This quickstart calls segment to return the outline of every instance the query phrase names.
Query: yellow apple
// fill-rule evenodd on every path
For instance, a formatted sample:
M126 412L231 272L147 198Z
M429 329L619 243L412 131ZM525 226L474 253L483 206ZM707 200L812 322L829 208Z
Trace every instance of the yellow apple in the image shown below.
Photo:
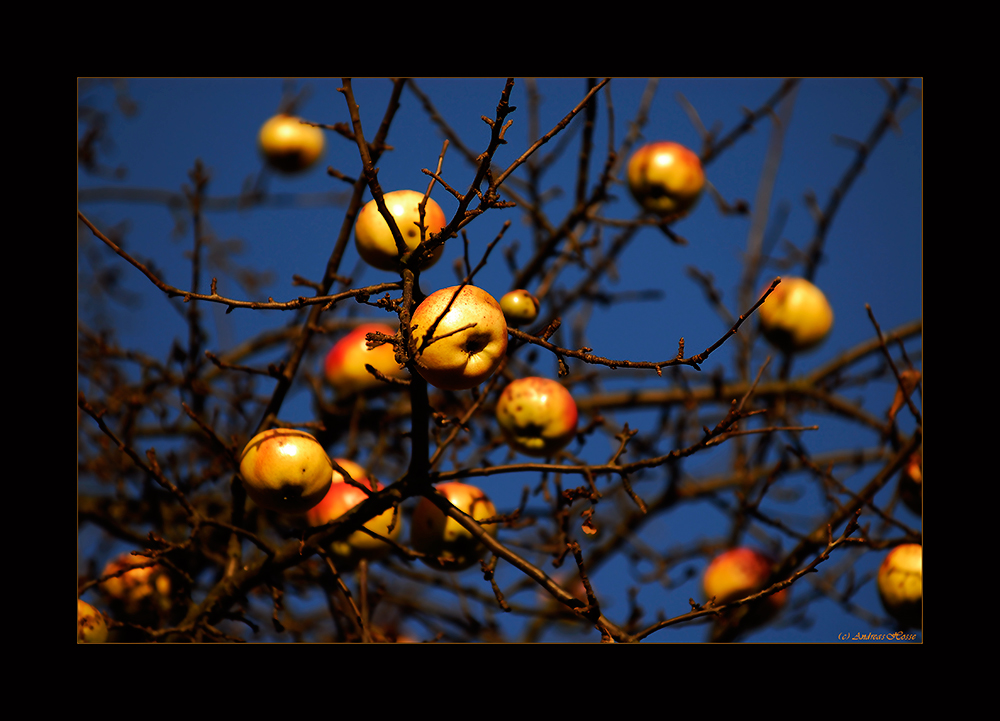
M717 606L744 598L765 589L774 562L763 553L746 547L730 549L716 557L708 566L703 577L703 590L707 600L714 598ZM749 604L731 610L722 622L730 626L738 625L746 630L772 619L788 601L788 590L786 589L766 597L755 604Z
M261 508L286 513L304 513L322 500L332 483L332 465L328 456L314 436L302 431L286 428L276 428L259 433L246 446L241 456L240 471L247 494Z
M508 339L506 320L499 304L489 293L475 286L467 285L441 289L428 296L414 311L412 317L412 333L417 371L431 385L444 390L460 390L472 388L489 378L497 369L505 357ZM433 329L434 342L424 347L425 338Z
M540 305L536 297L526 290L522 289L517 289L507 293L501 298L500 303L508 324L515 327L532 323L538 316Z
M369 265L382 270L392 271L400 268L399 253L391 231L374 199L366 204L358 214L355 227L355 244L360 255ZM396 224L409 251L415 249L421 241L419 205L423 200L423 193L410 190L401 190L384 193L384 201ZM426 240L446 226L447 220L441 207L432 199L428 198L425 211ZM421 269L429 268L437 262L445 250L442 243L425 261Z
M78 643L104 643L108 637L108 627L104 616L96 608L78 598Z
M899 495L906 506L914 513L918 515L922 515L922 456L919 450L912 454L901 471L899 483Z
M169 596L172 584L166 571L160 564L135 569L105 581L102 585L105 592L113 599L122 603L132 611L142 607L157 606L162 609L170 607ZM139 564L146 563L151 559L140 556L134 556L129 553L124 553L112 560L103 568L102 576Z
M467 530L456 521L445 514L427 498L422 498L414 511L411 521L411 544L414 549L428 555L421 558L424 563L438 570L457 571L469 568L485 555L486 548ZM436 489L446 497L457 508L478 521L498 515L495 507L482 490L474 486L457 482L445 482L437 485ZM483 527L493 538L497 536L497 524L489 524Z
M526 455L542 457L549 456L566 446L576 435L578 412L576 404L568 390L556 380L540 377L526 377L511 382L504 390L497 403L496 416L499 426L510 446Z
M830 305L822 291L806 279L795 277L783 277L780 283L757 310L760 331L773 346L787 353L803 351L813 348L826 338L833 324L834 316Z
M346 482L342 474L335 470L333 474L333 482L324 498L306 513L306 519L310 526L320 526L335 520L369 497L360 489ZM358 530L342 541L335 541L330 549L338 561L338 570L347 570L354 567L361 558L376 559L386 556L391 548L388 544ZM391 508L364 524L367 529L382 536L396 540L401 536L402 518L398 515L391 534L388 529L393 519L393 509ZM381 490L380 485L369 480L363 467L351 460L337 458L336 462L357 482L374 491Z
M370 365L388 377L401 379L409 377L407 371L396 362L394 345L388 343L369 349L366 338L368 333L377 332L390 336L394 335L396 331L388 325L376 323L368 323L359 326L340 339L331 349L325 359L324 370L325 377L339 395L347 395L375 388L383 388L388 385L367 371L366 364Z
M877 577L877 585L880 598L886 611L904 626L910 628L922 628L922 547L918 544L903 544L897 546L888 553L880 566Z
M674 142L662 141L644 145L632 155L627 168L627 178L630 191L638 203L646 210L661 216L665 222L675 220L687 214L697 204L705 185L705 175L698 155L682 145Z
M323 132L320 128L302 123L298 117L280 114L267 120L259 131L258 141L260 149L268 163L276 169L286 173L300 172L312 166L322 155L325 141Z

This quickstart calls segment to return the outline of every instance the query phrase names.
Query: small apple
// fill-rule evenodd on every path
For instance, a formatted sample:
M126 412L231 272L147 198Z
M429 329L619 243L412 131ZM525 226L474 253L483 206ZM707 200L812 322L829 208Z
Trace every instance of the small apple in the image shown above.
M832 326L834 318L830 305L822 291L806 279L795 277L785 277L757 310L760 330L770 343L787 354L812 349L826 338Z
M261 508L286 513L304 513L322 500L332 483L332 465L328 456L314 436L302 431L286 428L276 428L259 433L247 444L241 456L240 471L247 494Z
M775 562L762 553L751 548L733 548L715 557L706 570L702 583L706 599L714 598L717 607L763 591ZM773 616L788 602L788 589L772 594L761 600L761 608L753 618L741 619L741 623L748 625L748 620L758 625Z
M78 643L105 643L108 637L108 627L104 616L94 607L78 598Z
M369 265L382 270L391 271L400 269L399 253L391 231L373 198L362 208L358 215L355 227L355 241L358 252ZM394 219L408 250L414 250L421 242L419 205L423 200L423 193L410 190L401 190L384 193L384 202ZM426 239L438 232L448 224L442 208L432 199L428 198L425 209L424 224L426 228ZM429 268L437 262L445 250L442 243L425 261L421 269Z
M133 611L142 607L153 605L164 609L170 607L169 596L172 586L170 578L165 569L158 564L135 569L107 580L102 584L104 591L113 599L120 602ZM112 560L104 567L102 575L106 575L132 566L149 562L149 558L123 553Z
M555 598L544 588L538 587L536 591L538 601L546 617L556 617L560 632L569 632L593 628L593 626L582 617L573 612L570 608ZM585 604L589 603L586 587L578 575L570 577L558 577L553 579L560 587ZM600 604L600 599L595 596L595 600Z
M360 489L346 482L342 474L335 470L333 474L333 482L324 498L306 513L306 519L310 526L321 526L338 518L369 497ZM338 570L347 570L354 567L362 557L372 560L386 556L392 547L358 529L344 541L335 541L330 550L343 563L338 563ZM393 520L393 509L391 508L364 524L368 530L396 541L401 535L402 523L401 516L397 515L395 526L390 534L388 529ZM351 479L375 491L382 489L378 483L369 480L363 467L351 460L337 458L336 462L350 475Z
M428 555L421 558L424 563L438 570L457 571L472 567L485 553L486 549L473 535L456 521L445 514L427 498L422 498L417 505L411 520L411 544L414 549ZM482 490L474 486L458 482L446 482L436 485L436 490L446 496L453 505L476 520L480 521L497 515L496 508ZM494 539L497 534L497 524L490 524L483 527Z
M891 550L881 564L877 576L877 585L880 598L886 611L904 626L908 628L922 628L922 546L918 544L902 544Z
M390 343L385 343L374 348L368 348L366 337L368 333L376 332L391 336L397 332L388 325L376 323L366 323L355 328L337 342L331 349L325 359L324 370L325 379L330 383L339 395L344 396L376 388L383 388L388 385L369 372L365 366L370 365L388 377L402 379L409 377L407 371L396 362L394 346Z
M898 489L900 498L911 511L917 515L922 515L922 456L919 450L912 454L900 472L900 477Z
M461 390L473 388L487 379L495 372L505 357L508 339L506 320L499 304L489 293L475 286L467 285L441 289L428 296L412 314L412 333L417 371L431 385L444 390ZM424 340L432 329L434 341L424 348Z
M320 128L302 123L300 118L291 115L279 114L266 121L259 131L258 141L260 149L266 160L275 169L287 173L295 173L305 170L314 164L322 155L325 141L323 132Z
M515 289L502 296L500 303L508 324L515 327L530 324L537 318L540 308L540 304L536 297L526 290L522 289Z
M682 145L674 142L663 141L650 143L641 147L632 155L627 168L628 187L636 201L646 210L660 215L664 221L676 220L686 215L697 204L705 185L705 175L698 155Z
M541 377L527 377L513 381L505 388L496 405L496 417L501 430L510 446L527 455L541 457L550 456L567 445L576 435L578 412L574 399L562 384L554 380Z

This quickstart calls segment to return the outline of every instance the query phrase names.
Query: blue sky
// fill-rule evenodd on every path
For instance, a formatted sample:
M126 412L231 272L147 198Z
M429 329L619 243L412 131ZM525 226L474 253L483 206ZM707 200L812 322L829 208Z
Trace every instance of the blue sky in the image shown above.
M100 187L181 190L197 157L211 171L210 196L233 196L262 166L255 147L258 127L277 110L284 89L281 79L140 79L127 82L139 111L133 118L111 112L106 163L127 168L125 179L96 178L78 171L82 211L102 229L128 218L127 250L154 261L167 283L189 286L190 229L178 237L170 211L155 204L88 200L87 192ZM834 309L836 324L824 345L794 362L795 374L818 366L874 334L864 304L869 304L884 331L919 318L922 311L922 115L918 106L881 140L840 207L827 236L824 260L815 277ZM641 230L618 261L618 283L604 282L608 292L659 290L661 297L595 308L586 323L585 342L598 356L660 361L676 354L678 338L685 337L687 356L714 343L728 329L686 271L691 266L712 274L730 313L739 314L735 298L750 226L748 217L723 216L709 197L673 228L690 242L685 247L668 242L655 227ZM788 207L781 238L802 250L817 228L803 197L811 191L823 207L854 158L853 148L835 138L866 139L886 103L885 89L874 79L816 79L803 81L796 94L770 207ZM219 275L219 294L238 298L288 300L306 291L290 284L293 274L319 279L336 237L344 208L327 206L312 208L262 208L208 213L211 230L220 239L242 239L241 265L271 270L274 281L250 298L232 277L210 269L203 274L202 293L212 275ZM757 109L781 85L778 79L661 79L642 140L673 140L699 150L701 140L679 97L695 108L704 126L720 125L723 135L743 121L743 108ZM421 168L435 168L443 137L407 88L387 142L394 147L377 163L383 189L425 189L428 181ZM187 338L184 320L138 272L125 267L123 286L142 299L138 308L106 306L123 344L165 359L174 340ZM481 152L490 137L481 115L493 117L504 79L419 79L417 84L471 149ZM724 198L755 203L772 127L766 120L706 167L707 177ZM719 537L728 528L725 517L711 504L682 505L644 530L640 543L663 550ZM825 599L807 606L805 624L765 629L750 640L836 642L837 632L878 630ZM350 186L322 172L328 164L353 177L359 169L356 145L330 132L322 165L296 177L270 176L270 192L302 194L348 191ZM205 304L210 350L222 349L292 320L289 314L235 310ZM639 600L650 619L660 610L668 617L687 612L687 598L699 596L700 560L678 567L696 574L691 580L675 573L676 588L642 585ZM490 212L468 227L473 263L507 218L514 221L502 244L519 243L519 259L527 259L533 237L516 210ZM584 79L540 79L539 128L545 133L584 97ZM338 78L297 81L311 90L299 114L318 123L350 122ZM811 452L877 445L875 434L824 416L821 429L804 439ZM626 588L637 583L626 563L603 566L594 579L608 616L619 621L628 610ZM512 92L513 122L494 164L505 168L528 147L527 85L519 79ZM560 219L572 203L579 130L568 152L545 173L544 184L564 189L544 207L550 218ZM646 79L614 79L611 84L615 145L621 144L647 85ZM380 122L392 84L386 79L357 79L352 83L369 139ZM784 489L803 498L774 512L804 531L820 508L805 478ZM493 476L479 484L500 507L513 508L525 484L537 485L537 477ZM457 282L452 264L462 253L461 238L448 243L443 259L420 278L425 293ZM883 379L842 395L883 416L891 401L893 385ZM513 282L500 246L475 282L499 298ZM692 458L683 468L691 479L725 471L731 458L724 447ZM365 267L351 244L340 271L360 285L390 280L391 274ZM606 387L670 387L669 377L604 370ZM445 156L443 176L463 192L472 178L472 168L453 146ZM701 384L720 369L733 374L729 343L712 356L700 372L682 369L688 383ZM312 420L309 394L302 389L290 396L281 413L286 421ZM609 218L633 219L637 209L623 184L602 211ZM662 630L652 641L701 641L703 625ZM110 84L82 89L80 99L110 110L113 94ZM594 463L606 459L611 442L593 435L580 456ZM594 136L598 151L606 147L609 127L603 91ZM654 412L614 412L614 420L643 428L656 419ZM882 613L870 581L853 600L876 615ZM867 553L856 563L857 574L873 573L883 554ZM433 196L449 216L458 204L445 190L436 187ZM372 308L346 303L338 312L382 319ZM843 480L859 489L875 471L868 469ZM787 551L792 541L767 527L761 531ZM523 618L499 618L514 638ZM554 375L556 365L541 357L535 370ZM767 268L759 281L798 272ZM80 293L80 317L88 317L91 299ZM769 352L762 341L754 354L755 369ZM483 584L473 571L461 576L463 584ZM703 422L711 426L722 417L707 409ZM499 577L502 583L516 580L509 567ZM120 263L105 249L102 264ZM568 639L598 640L594 631ZM792 593L806 596L807 578ZM921 519L897 512L916 528ZM601 156L592 163L591 178L600 170ZM574 364L574 373L596 370ZM81 249L80 267L90 262Z

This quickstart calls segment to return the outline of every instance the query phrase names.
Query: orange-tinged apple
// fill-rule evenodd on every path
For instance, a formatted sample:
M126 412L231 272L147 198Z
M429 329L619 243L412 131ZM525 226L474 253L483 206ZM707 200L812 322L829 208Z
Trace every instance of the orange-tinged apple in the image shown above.
M698 155L682 145L674 142L663 141L650 143L641 147L632 155L627 168L627 178L630 191L638 203L646 210L661 216L664 221L676 220L686 215L697 204L705 185L705 175Z
M158 606L162 608L169 607L169 596L171 589L171 581L164 568L159 565L152 565L128 571L102 583L103 589L111 598L122 603L132 611L144 606ZM140 556L134 556L129 553L123 553L112 560L104 567L102 575L107 575L140 564L148 563L150 559Z
M508 341L506 320L499 304L489 293L475 286L467 285L441 289L428 296L414 311L412 317L412 333L417 371L431 385L444 390L460 390L473 388L489 378L497 369L505 357ZM433 342L425 346L425 340L431 331Z
M912 454L900 472L899 489L899 495L906 506L914 513L918 515L922 515L922 456L919 450Z
M335 520L369 497L360 489L346 482L342 474L335 470L333 474L333 482L324 498L306 513L306 519L310 526L320 526ZM347 570L354 567L361 558L374 559L384 557L391 549L390 545L359 530L344 540L333 542L330 551L338 558L337 570ZM396 540L401 536L402 520L398 514L395 526L390 533L389 527L393 520L393 509L391 508L364 524L365 528L381 536ZM335 462L348 473L353 481L360 483L373 491L381 490L381 485L368 479L363 467L351 460L338 458Z
M324 371L325 379L330 383L339 395L347 395L377 388L385 388L387 384L368 371L365 364L370 365L387 377L402 379L408 377L407 371L396 362L394 345L387 343L369 349L366 337L368 333L378 332L390 336L394 335L396 331L386 324L368 323L359 326L340 339L331 349L325 358Z
M291 115L279 114L266 121L259 131L258 140L259 147L269 165L280 171L287 173L295 173L305 170L314 164L322 155L325 141L323 132L320 128L302 123L300 118Z
M740 547L726 551L715 558L706 569L703 579L703 590L707 600L714 598L717 606L745 598L764 589L769 578L773 565L772 559L760 552L750 548ZM766 597L755 604L744 605L732 610L722 622L731 627L739 626L745 630L764 623L774 617L788 601L788 590L786 589Z
M360 255L369 265L382 270L391 271L400 269L398 249L388 224L373 199L366 204L358 214L355 227L355 244ZM421 241L419 205L423 200L423 193L410 190L401 190L384 193L384 201L402 236L408 251L415 249ZM443 211L433 199L428 198L425 209L424 224L426 228L426 238L440 231L448 223ZM437 262L445 250L442 243L424 262L420 269L429 268Z
M276 428L259 433L246 446L241 456L240 471L247 494L261 508L290 514L304 513L322 500L332 483L332 464L324 449L311 434L294 429Z
M505 294L500 300L500 304L509 325L516 327L532 323L538 316L540 304L536 297L528 291L523 289L516 289Z
M786 353L791 353L808 350L815 347L826 338L833 324L834 316L830 305L822 291L806 279L795 277L785 277L757 310L760 331L772 345Z
M78 643L104 643L108 637L108 626L105 618L96 608L78 598Z
M421 558L424 563L438 570L457 571L469 568L485 555L486 548L466 529L439 509L428 499L422 498L415 509L411 521L411 544L414 549L428 555ZM475 486L458 482L446 482L436 485L437 491L445 495L452 504L478 522L497 515L496 508L483 491ZM497 524L488 524L483 527L488 534L495 538L497 534Z
M495 416L509 446L527 455L540 457L549 456L566 446L576 435L578 412L576 404L570 393L563 385L552 379L540 377L526 377L511 382L504 390L497 403Z
M918 544L902 544L891 550L881 564L877 576L878 592L885 610L905 627L912 628L922 628L922 547Z

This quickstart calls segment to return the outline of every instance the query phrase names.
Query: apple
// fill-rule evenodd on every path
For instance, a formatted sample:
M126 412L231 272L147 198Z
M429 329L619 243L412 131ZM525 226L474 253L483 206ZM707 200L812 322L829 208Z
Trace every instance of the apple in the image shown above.
M326 356L324 367L324 377L340 396L344 396L376 388L383 388L388 385L367 371L366 364L371 365L387 377L403 379L408 377L407 371L396 362L394 346L390 343L385 343L374 348L368 348L366 337L368 333L376 332L391 336L397 332L387 324L373 323L366 323L355 328L337 342Z
M508 324L515 327L532 323L538 316L540 304L536 297L528 291L523 289L516 289L505 294L500 300L500 304Z
M738 547L720 554L708 565L703 578L703 588L706 599L710 600L714 597L716 607L757 593L765 588L774 564L773 560L759 551L745 547ZM766 597L755 605L745 605L732 610L724 622L730 625L738 624L745 628L759 625L771 619L781 610L788 600L788 590L786 589Z
M900 498L911 511L917 515L922 515L922 453L918 450L912 454L901 471L898 489Z
M356 247L363 260L373 267L387 271L398 270L400 266L398 249L388 224L380 212L374 198L362 208L358 215L355 226L355 239ZM408 250L412 251L421 243L419 204L423 201L423 193L410 190L400 190L384 193L384 201L400 232ZM442 208L432 199L428 198L425 209L424 224L426 228L425 239L438 232L448 224ZM429 268L439 260L445 248L442 243L424 262L420 269Z
M102 585L107 595L133 610L152 604L164 608L169 608L169 596L172 585L165 569L160 564L135 569L105 581ZM106 575L138 564L147 563L150 559L140 556L135 556L125 552L109 562L104 568L102 575Z
M310 433L288 428L276 428L257 434L246 446L241 455L240 472L248 496L261 508L286 513L304 513L322 500L332 484L332 464L324 449Z
M922 546L918 544L902 544L891 550L880 565L877 576L877 586L880 598L886 611L904 626L910 628L922 628Z
M813 348L826 338L832 326L834 318L830 305L822 291L806 279L795 277L785 277L757 310L760 330L767 340L778 349L788 354Z
M420 559L431 568L447 571L458 571L472 567L485 553L486 549L470 532L453 519L446 515L428 499L422 498L416 506L411 521L411 544L414 549L427 555ZM446 497L457 508L478 521L498 515L496 508L482 490L474 486L458 482L445 482L437 485L436 489ZM497 534L497 524L488 524L484 528L494 539Z
M306 513L306 519L310 526L321 526L338 518L368 498L364 491L346 482L342 474L334 469L332 483L328 492L320 502ZM386 556L391 546L359 530L345 540L334 542L330 550L339 559L338 570L347 570L354 567L362 557L372 560ZM391 533L388 529L393 519L393 509L391 508L366 523L364 527L382 536L396 540L401 536L402 518L397 514L396 524ZM337 458L336 462L350 475L351 479L375 491L382 489L378 483L369 480L363 467L351 460Z
M560 601L556 599L544 588L538 587L536 592L539 603L544 610L544 615L548 617L554 616L561 632L573 632L569 629L582 630L586 628L593 628L591 624L576 614L568 607ZM585 604L589 603L586 588L579 576L575 575L571 577L558 577L553 579L560 587ZM600 599L595 595L595 599L600 605ZM581 621L585 623L583 627L579 626Z
M415 362L418 373L431 385L444 390L461 390L473 388L490 377L497 369L505 357L508 341L506 320L499 304L489 293L474 285L446 287L428 296L413 312L411 341L414 345ZM432 330L435 340L424 348L424 340Z
M566 446L576 435L578 412L574 399L562 384L552 379L540 377L528 377L514 380L505 388L496 405L496 417L502 432L511 447L527 455L540 457L549 456Z
M676 220L686 215L697 204L705 185L705 175L698 155L682 145L674 142L660 141L641 146L630 158L627 169L627 178L630 191L638 203L646 210L661 216L664 221Z
M325 140L323 132L320 128L302 123L299 117L283 114L279 114L266 121L259 131L258 142L261 151L268 163L277 170L287 173L295 173L305 170L314 164L323 153Z
M96 608L78 598L78 643L104 643L108 637L108 627L105 618Z

